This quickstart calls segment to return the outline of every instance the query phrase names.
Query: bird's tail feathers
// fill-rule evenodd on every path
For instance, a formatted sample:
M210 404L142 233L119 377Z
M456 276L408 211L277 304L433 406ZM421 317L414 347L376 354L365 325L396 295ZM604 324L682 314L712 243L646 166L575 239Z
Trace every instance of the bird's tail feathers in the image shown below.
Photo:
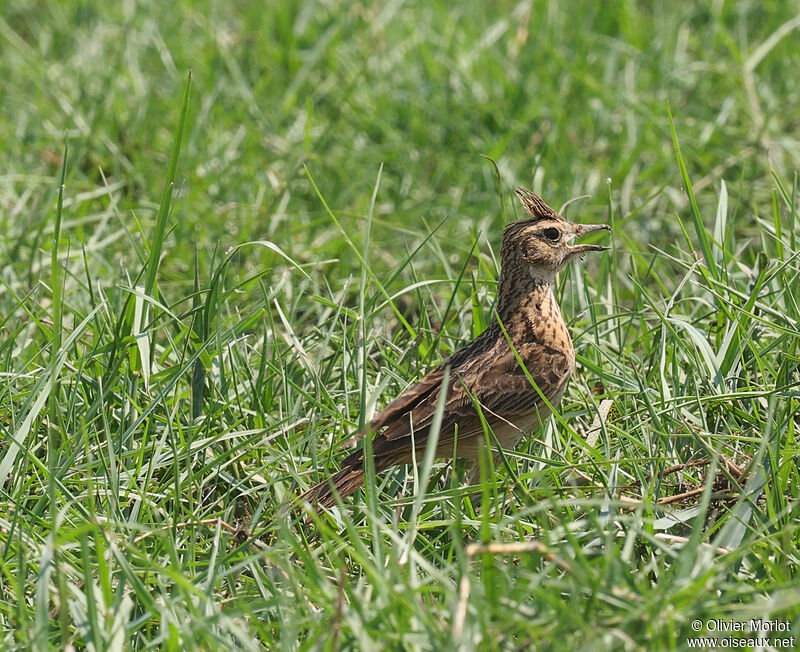
M336 503L335 496L336 492L342 499L354 493L364 482L364 472L360 462L357 467L348 465L336 474L312 487L300 496L300 502L305 501L321 507L333 507Z

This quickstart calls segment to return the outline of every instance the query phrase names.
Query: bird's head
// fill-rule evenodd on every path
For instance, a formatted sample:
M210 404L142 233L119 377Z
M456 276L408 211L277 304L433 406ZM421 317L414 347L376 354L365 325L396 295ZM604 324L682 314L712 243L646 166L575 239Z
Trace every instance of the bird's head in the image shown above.
M503 232L501 248L502 267L526 268L532 276L551 280L559 270L575 257L586 252L604 250L608 247L592 244L570 244L575 238L600 230L610 230L609 226L602 224L581 225L566 220L529 190L521 187L516 189L516 194L529 214L529 218L508 224Z

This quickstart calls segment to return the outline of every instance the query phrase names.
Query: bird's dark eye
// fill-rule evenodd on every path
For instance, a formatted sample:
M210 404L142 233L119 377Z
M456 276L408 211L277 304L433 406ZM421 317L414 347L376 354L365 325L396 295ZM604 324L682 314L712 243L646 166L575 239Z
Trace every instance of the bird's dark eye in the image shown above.
M557 228L551 227L543 230L543 235L549 240L553 242L557 242L560 238L561 234Z

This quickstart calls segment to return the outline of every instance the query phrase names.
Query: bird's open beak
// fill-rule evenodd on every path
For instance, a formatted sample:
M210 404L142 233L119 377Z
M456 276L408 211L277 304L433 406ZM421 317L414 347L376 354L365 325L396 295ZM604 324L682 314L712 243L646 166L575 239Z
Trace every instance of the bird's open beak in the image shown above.
M594 232L602 230L611 231L611 227L604 224L590 224L582 225L577 225L572 238L576 238ZM603 251L608 249L609 247L601 245L591 244L581 244L579 245L569 246L569 251L570 255L576 255L591 251Z

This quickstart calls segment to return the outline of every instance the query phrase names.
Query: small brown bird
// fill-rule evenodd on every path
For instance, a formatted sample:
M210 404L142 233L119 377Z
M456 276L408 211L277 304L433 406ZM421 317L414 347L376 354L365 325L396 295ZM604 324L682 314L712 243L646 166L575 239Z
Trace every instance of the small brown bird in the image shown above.
M436 451L437 457L452 458L455 450L457 457L471 459L470 483L478 479L478 458L486 440L476 403L503 448L513 448L523 436L538 428L561 398L575 365L574 348L553 291L555 274L576 256L591 251L602 251L608 247L591 244L569 245L574 238L610 227L606 225L581 225L567 221L529 190L519 187L515 192L531 217L507 225L503 233L497 310L492 324L473 341L443 361L439 366L403 392L375 417L360 436L377 432L372 445L376 472L412 461L412 431L416 457L421 460L426 447L446 369L450 370L445 404ZM344 459L340 472L308 490L300 499L324 506L335 505L334 490L342 497L350 496L364 481L363 451L357 450Z

